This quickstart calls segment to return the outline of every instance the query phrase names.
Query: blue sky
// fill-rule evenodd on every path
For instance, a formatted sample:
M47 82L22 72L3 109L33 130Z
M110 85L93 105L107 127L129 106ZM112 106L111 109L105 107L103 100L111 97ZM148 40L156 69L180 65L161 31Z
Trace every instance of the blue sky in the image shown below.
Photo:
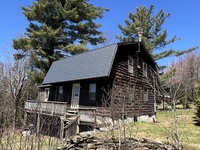
M96 6L100 6L111 9L109 10L111 11L105 12L103 19L97 21L102 24L101 31L111 31L117 34L120 34L120 31L117 26L119 24L124 24L124 20L129 18L128 17L129 12L135 12L137 6L145 6L149 7L151 4L155 5L155 13L162 9L166 12L170 12L171 15L166 22L163 27L163 28L168 30L168 38L172 37L175 35L183 39L168 46L167 49L171 48L175 49L180 50L186 49L195 46L200 46L200 20L199 16L200 12L199 5L200 7L200 1L198 0L191 1L187 0L125 0L92 0L89 2ZM0 27L0 61L4 60L5 56L8 56L8 53L13 54L12 39L20 37L26 31L25 28L28 27L28 22L22 12L21 6L27 6L32 4L33 0L22 0L6 1L2 0L0 3L1 8L0 11L0 16L1 20ZM171 60L167 59L158 63L165 64L169 64Z

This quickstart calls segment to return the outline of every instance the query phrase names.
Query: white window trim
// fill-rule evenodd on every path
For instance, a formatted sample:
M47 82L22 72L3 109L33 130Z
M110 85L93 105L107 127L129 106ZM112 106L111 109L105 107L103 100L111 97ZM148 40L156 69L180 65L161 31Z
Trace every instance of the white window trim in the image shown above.
M146 77L147 77L147 72L148 68L147 70L147 64L143 62L143 76Z
M128 55L128 72L132 74L133 74L134 70L133 69L134 65L134 61L132 56Z
M89 92L88 90L89 98L88 96L89 101L96 101L96 83L90 83L89 86ZM90 85L91 85L94 84L95 86L95 93L94 91L95 95L95 98L93 99L90 98L90 93L91 95L90 89ZM92 93L93 93L93 92L92 91Z
M44 95L44 101L48 101L50 92L50 88L45 88Z
M144 88L143 93L143 97L144 101L148 101L148 89Z
M63 86L59 86L59 94L63 94Z

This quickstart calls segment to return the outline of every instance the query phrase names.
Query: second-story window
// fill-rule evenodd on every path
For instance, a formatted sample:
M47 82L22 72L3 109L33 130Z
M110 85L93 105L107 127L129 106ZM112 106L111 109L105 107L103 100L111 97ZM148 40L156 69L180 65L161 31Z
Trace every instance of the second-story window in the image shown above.
M147 77L147 64L145 63L143 63L143 76Z
M134 65L133 57L129 55L128 58L128 72L133 74L133 63Z

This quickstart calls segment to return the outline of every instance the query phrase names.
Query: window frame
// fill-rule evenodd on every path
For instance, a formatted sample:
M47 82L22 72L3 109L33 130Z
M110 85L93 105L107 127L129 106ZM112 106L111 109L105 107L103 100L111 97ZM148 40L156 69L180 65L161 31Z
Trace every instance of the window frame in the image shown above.
M132 56L130 55L128 55L128 72L132 74L133 74L134 70L134 60Z
M148 95L148 89L147 88L143 88L143 97L144 101L148 101L149 96Z
M63 94L63 86L59 86L59 95L62 94Z
M147 65L144 61L143 64L143 76L146 77L147 77L147 72L148 68L147 70Z
M62 101L63 99L63 86L59 86L58 89L58 101Z
M129 100L134 100L135 96L135 87L133 86L129 86L129 90L128 97Z
M88 89L88 100L92 102L95 102L96 100L96 91L97 87L96 89L96 83L90 83ZM94 98L93 99L92 94L94 94ZM93 87L90 86L95 86ZM94 87L94 92L93 90ZM92 88L92 92L91 90Z
M48 102L50 92L50 88L45 88L45 97L43 98L47 99Z

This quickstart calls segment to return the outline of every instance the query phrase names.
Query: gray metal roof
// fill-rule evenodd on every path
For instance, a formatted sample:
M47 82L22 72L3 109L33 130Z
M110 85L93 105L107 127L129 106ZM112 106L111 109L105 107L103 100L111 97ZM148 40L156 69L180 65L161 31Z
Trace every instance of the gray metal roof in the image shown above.
M43 84L72 81L86 79L94 78L103 77L109 76L115 56L117 49L118 44L113 44L113 45L90 51L77 55L61 60L53 62L45 78L44 79Z

